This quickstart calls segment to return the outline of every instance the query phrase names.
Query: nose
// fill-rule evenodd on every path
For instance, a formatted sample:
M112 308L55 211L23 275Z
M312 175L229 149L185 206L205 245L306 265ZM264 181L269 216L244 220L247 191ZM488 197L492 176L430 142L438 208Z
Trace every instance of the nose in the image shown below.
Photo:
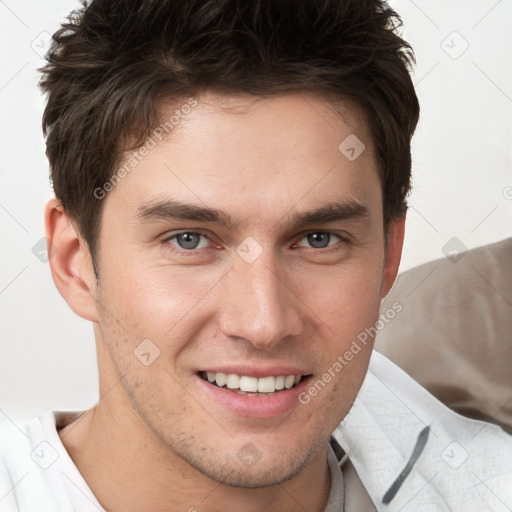
M223 302L220 313L220 327L225 336L245 339L255 347L261 349L270 349L286 338L301 333L303 326L299 307L300 301L291 288L289 274L279 271L272 257L266 257L262 255L255 261L250 264L238 257L233 267L226 277L223 293Z

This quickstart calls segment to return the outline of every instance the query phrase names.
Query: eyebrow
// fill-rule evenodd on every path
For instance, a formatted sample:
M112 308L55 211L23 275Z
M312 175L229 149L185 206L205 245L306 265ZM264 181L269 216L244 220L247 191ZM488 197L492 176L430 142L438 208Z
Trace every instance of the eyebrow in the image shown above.
M317 209L312 210L299 213L288 221L284 221L286 226L296 228L304 225L315 224L322 224L340 221L355 221L368 219L370 216L370 211L368 207L360 203L353 200L348 200L340 202L331 202Z
M237 227L239 223L230 216L222 211L217 209L185 203L172 199L165 199L165 200L146 203L142 204L137 210L136 219L141 222L156 220L171 220L175 219L180 220L201 222L214 223L220 224L232 228Z
M142 204L137 210L136 217L138 221L145 222L156 220L180 220L219 224L234 230L240 226L240 222L221 210L182 202L171 198ZM332 222L364 220L370 218L370 212L368 207L354 200L345 200L336 202L331 202L318 208L299 213L282 222L286 229L295 229L312 224L324 224ZM281 220L290 215L286 214Z

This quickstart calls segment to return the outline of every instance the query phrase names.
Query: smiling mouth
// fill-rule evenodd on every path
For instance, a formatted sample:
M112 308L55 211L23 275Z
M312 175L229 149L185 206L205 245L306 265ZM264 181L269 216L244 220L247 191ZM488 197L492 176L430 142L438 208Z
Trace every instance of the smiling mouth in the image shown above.
M251 396L271 396L280 392L289 390L293 388L311 375L287 375L271 376L259 378L234 374L219 373L203 371L199 373L200 378L217 387L223 388L234 393Z

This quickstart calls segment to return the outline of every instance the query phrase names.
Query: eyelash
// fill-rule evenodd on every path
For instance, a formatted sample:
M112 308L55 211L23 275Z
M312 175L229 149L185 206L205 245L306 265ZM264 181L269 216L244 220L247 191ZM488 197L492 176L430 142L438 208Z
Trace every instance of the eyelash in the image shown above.
M298 243L310 235L317 234L327 234L338 238L338 242L332 245L328 245L327 247L319 248L304 246L299 247L305 247L314 251L320 251L325 252L337 246L341 242L346 245L349 241L339 234L329 231L318 231L310 231L302 235L298 242L294 242L293 246L298 246ZM185 234L198 235L212 242L211 238L206 234L199 231L185 231L187 230L174 233L162 240L162 244L168 244L179 236ZM188 254L193 255L197 253L197 251L204 249L213 249L210 247L195 249L184 249L175 244L171 244L174 250L183 254Z

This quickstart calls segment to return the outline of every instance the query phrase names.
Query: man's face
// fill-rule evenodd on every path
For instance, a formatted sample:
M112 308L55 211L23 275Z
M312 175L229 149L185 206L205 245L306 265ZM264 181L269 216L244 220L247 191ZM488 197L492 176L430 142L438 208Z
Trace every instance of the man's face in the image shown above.
M329 436L351 407L367 369L372 344L365 346L339 371L331 368L363 330L376 322L381 298L385 256L381 190L372 143L356 106L344 102L345 122L332 105L311 94L292 93L254 102L253 97L225 98L211 94L202 96L165 141L159 142L105 198L98 255L100 277L96 295L98 303L97 343L106 345L111 362L100 363L100 379L120 375L128 399L118 406L127 419L137 415L166 447L206 475L225 483L250 487L275 484L293 476L324 449ZM256 396L216 385L223 382L221 373L243 376L241 387L268 389L282 386L283 377L295 375L303 379L295 387ZM304 404L298 399L330 368L332 379ZM341 152L337 146L354 133L367 147L355 160L361 146ZM174 104L161 116L167 121L179 105ZM229 377L228 384L238 387L237 377Z

